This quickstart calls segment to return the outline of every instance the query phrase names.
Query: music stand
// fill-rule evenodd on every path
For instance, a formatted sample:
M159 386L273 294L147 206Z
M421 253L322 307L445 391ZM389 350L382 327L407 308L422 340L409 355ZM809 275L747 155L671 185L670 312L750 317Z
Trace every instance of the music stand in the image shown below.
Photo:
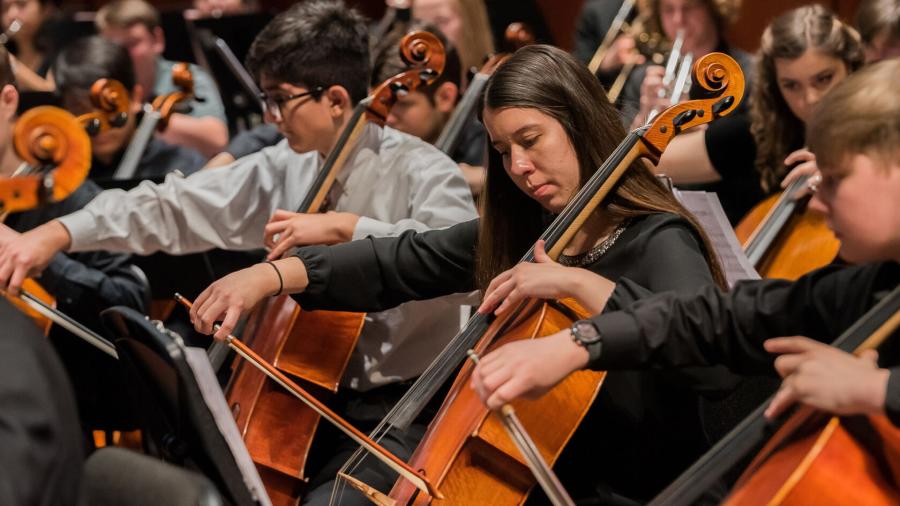
M242 64L255 37L271 19L271 14L259 12L214 18L203 18L186 21L195 49L201 52L197 57L204 60L218 87L223 100L229 124L229 129L232 135L251 128L260 122L262 110L258 97L259 90L252 78Z
M119 306L104 310L101 316L104 324L111 331L121 360L139 401L144 434L150 451L170 462L197 470L206 475L233 504L267 506L271 504L258 473L247 451L204 350L185 346L180 337L130 308Z

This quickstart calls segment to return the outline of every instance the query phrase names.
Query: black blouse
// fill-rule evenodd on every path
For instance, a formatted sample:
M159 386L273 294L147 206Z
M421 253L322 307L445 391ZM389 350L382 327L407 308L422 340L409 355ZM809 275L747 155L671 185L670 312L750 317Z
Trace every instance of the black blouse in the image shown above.
M731 292L725 293L710 287L704 287L692 294L660 294L637 302L620 311L600 315L594 318L603 336L601 347L591 347L592 366L601 369L630 369L638 367L679 367L721 363L738 372L774 374L773 357L762 348L763 341L772 337L802 335L824 342L831 342L850 326L900 282L900 264L888 262L858 266L829 266L813 272L793 282L767 279L739 283ZM892 366L885 408L894 424L900 426L900 373L899 332L880 349L881 365Z
M607 377L593 408L556 467L576 496L625 496L648 500L704 451L708 444L702 430L698 412L697 390L726 390L734 387L734 378L721 369L706 368L689 371L667 372L622 371ZM300 248L297 254L304 263L310 280L305 293L294 296L304 308L364 311L379 311L409 301L474 290L473 266L478 233L477 219L442 230L421 233L409 232L394 238L371 238L329 247L319 246ZM608 304L611 309L622 308L652 293L667 292L688 293L713 282L698 240L689 225L681 218L663 213L633 220L614 245L588 269L619 283Z

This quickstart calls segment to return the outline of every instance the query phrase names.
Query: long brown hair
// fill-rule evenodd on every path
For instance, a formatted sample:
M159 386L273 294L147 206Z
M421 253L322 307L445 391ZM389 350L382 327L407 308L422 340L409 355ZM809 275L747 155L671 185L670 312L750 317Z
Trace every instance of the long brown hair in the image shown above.
M797 59L810 48L844 61L848 72L853 72L863 64L863 52L859 37L854 29L841 21L834 13L819 5L810 5L791 10L775 19L764 31L757 59L754 83L751 92L751 131L755 139L757 152L755 165L760 174L763 189L767 192L777 188L786 171L783 161L791 151L803 147L805 135L805 124L791 112L780 91L774 63L776 58Z
M585 67L564 51L548 45L533 45L521 49L497 69L486 85L481 110L513 107L534 109L557 120L565 130L578 159L581 186L595 173L623 139L626 134L619 117L596 78ZM476 282L484 289L495 276L514 265L540 235L547 224L547 214L541 205L519 189L506 173L499 153L490 147L486 171L487 175L481 201L481 222L476 259ZM613 222L656 213L670 213L681 216L691 224L700 239L710 269L717 284L724 287L724 277L721 267L708 239L696 220L657 179L642 162L638 161L631 166L606 200L602 210Z

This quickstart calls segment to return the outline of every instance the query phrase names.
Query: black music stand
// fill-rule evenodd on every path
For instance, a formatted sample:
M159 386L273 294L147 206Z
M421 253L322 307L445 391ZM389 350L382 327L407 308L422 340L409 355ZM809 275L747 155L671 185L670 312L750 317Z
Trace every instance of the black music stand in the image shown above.
M243 63L251 45L256 36L271 19L271 15L265 11L214 18L201 18L187 21L188 30L191 34L195 49L201 52L196 59L205 61L207 68L215 80L224 104L231 134L251 128L260 122L262 111L257 95L258 90L253 80L244 68Z
M230 502L237 505L270 505L269 500L257 471L244 445L203 349L186 347L178 336L130 308L119 306L104 311L101 316L113 337L121 360L138 399L146 443L150 452L172 463L199 471L210 479Z

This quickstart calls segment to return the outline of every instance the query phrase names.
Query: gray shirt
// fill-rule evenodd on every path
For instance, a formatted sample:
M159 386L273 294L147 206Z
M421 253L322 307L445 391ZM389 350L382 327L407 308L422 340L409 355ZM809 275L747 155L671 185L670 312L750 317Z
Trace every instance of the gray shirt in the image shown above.
M148 254L158 251L181 254L218 248L241 250L262 248L264 226L276 209L296 210L308 191L322 161L318 153L295 153L285 141L240 159L228 166L200 171L185 179L172 174L161 185L145 181L131 191L109 190L102 193L81 210L59 219L72 236L70 252L100 249ZM410 135L369 124L364 131L339 175L330 195L334 210L352 212L361 216L353 235L354 239L372 236L396 236L404 231L442 228L476 217L470 191L457 165L434 147ZM459 300L441 299L407 304L385 312L370 314L343 381L349 387L363 391L377 385L408 379L419 374L459 328Z

